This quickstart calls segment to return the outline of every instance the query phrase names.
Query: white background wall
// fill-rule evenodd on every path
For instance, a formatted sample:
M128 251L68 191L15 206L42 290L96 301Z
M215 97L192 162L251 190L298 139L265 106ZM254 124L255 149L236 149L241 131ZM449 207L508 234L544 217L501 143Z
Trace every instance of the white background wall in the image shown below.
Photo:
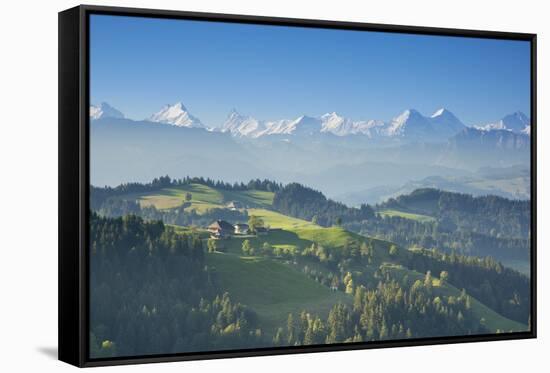
M67 371L73 368L56 360L57 338L57 12L78 4L74 1L11 1L2 2L0 29L0 254L0 370L4 372L29 371ZM97 4L319 19L526 32L538 33L539 198L539 265L538 292L539 338L535 340L466 344L269 357L118 367L109 371L143 371L229 372L233 371L292 372L296 370L322 372L362 371L509 372L543 371L548 369L550 321L548 294L549 273L543 265L548 262L549 227L550 205L548 174L542 170L550 164L550 117L545 104L549 102L550 50L550 27L544 1L487 1L473 0L448 1L400 0L356 1L340 0L331 2L290 0L202 0L106 1L88 1Z

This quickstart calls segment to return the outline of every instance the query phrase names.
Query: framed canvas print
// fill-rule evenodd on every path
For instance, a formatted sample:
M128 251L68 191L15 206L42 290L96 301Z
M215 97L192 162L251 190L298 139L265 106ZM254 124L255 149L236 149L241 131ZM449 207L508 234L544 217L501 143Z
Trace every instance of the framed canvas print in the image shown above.
M527 34L90 6L81 6L59 13L59 358L76 366L89 366L530 338L536 337L536 35Z

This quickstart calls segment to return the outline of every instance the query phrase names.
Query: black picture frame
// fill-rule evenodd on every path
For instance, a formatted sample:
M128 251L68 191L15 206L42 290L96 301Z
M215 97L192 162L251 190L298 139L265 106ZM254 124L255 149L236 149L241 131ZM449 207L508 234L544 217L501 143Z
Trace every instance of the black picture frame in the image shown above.
M241 357L395 347L536 338L537 325L536 298L536 250L537 236L536 205L537 198L536 145L537 140L536 79L536 34L376 24L319 20L268 17L115 7L81 5L59 13L59 99L59 245L58 250L59 272L59 334L59 360L81 367ZM88 300L89 291L88 286L89 260L88 256L89 162L89 62L88 58L89 36L88 22L90 14L100 14L240 23L385 32L529 41L531 48L531 202L531 330L526 332L368 342L292 347L261 348L255 349L110 358L90 359L88 351Z

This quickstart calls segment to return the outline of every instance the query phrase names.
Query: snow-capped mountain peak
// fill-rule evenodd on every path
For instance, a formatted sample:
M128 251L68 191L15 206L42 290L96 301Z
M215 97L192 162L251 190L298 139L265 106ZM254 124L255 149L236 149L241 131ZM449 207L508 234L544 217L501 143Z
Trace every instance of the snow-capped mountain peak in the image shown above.
M228 114L228 117L240 116L239 112L235 109L237 108L232 108Z
M228 114L226 120L223 124L222 126L222 130L227 130L231 129L240 123L240 122L246 118L247 117L243 116L237 112L237 110L233 108Z
M328 121L342 121L344 118L333 111L334 112L328 113L327 113L321 116L322 119Z
M445 108L441 108L437 110L431 115L431 118L435 118L438 117L451 115L454 116L450 111Z
M406 110L398 116L393 119L388 125L385 131L386 135L392 137L405 137L420 141L439 141L444 140L456 134L466 127L452 112L445 108L441 108L434 112L431 116L427 117L423 115L418 111L414 109L410 109Z
M502 118L501 121L506 129L511 130L515 132L520 132L524 130L526 126L530 126L530 121L528 117L523 113L521 111L517 111Z
M506 115L500 120L496 122L482 125L475 126L475 128L486 131L495 130L507 130L512 132L530 135L530 120L522 111L518 111L511 114Z
M95 120L103 118L124 118L124 115L118 110L114 108L107 103L103 102L99 105L90 105L89 111L90 119Z
M339 128L343 123L346 119L335 112L330 112L332 113L328 113L324 114L320 117L323 123L323 131L326 131Z
M152 115L148 120L152 122L165 123L181 127L206 128L198 118L190 114L185 106L182 102L178 102L172 105L167 104L158 112Z
M423 117L421 113L417 110L413 108L408 108L410 109L405 110L400 116L409 118L410 117Z
M242 136L253 137L257 137L260 132L266 128L263 123L250 116L245 116L240 114L236 109L232 109L229 113L225 121L222 126L222 131L231 133L232 135L242 137Z
M358 127L358 124L362 124L364 122L354 122L347 118L340 116L335 112L330 113L326 113L320 117L322 124L321 132L329 132L339 136L343 136L357 133L361 132Z
M429 129L430 125L428 119L421 114L417 110L413 109L407 109L399 115L392 120L387 129L387 134L391 136L402 136L408 133L416 132L419 130L425 131Z
M452 112L445 108L441 108L432 114L430 117L431 122L434 127L434 130L440 132L444 136L450 136L454 135L462 130L466 127Z
M394 118L393 117L392 123L396 126L402 126L406 124L411 121L416 120L424 121L426 118L419 112L415 109L408 109L404 111L401 114Z

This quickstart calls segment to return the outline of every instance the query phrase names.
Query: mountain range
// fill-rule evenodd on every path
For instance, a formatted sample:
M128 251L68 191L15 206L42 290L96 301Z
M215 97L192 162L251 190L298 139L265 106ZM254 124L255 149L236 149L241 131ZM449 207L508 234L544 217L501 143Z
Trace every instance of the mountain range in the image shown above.
M90 138L92 161L90 165L92 185L115 185L131 181L143 181L167 174L177 178L191 175L236 182L258 178L272 178L282 182L300 182L319 189L329 196L352 202L377 201L391 190L401 190L430 177L428 185L452 185L453 191L486 191L500 195L525 196L525 180L490 182L479 179L475 174L480 167L504 168L519 165L529 168L531 139L526 131L528 120L520 113L508 115L491 126L467 126L448 109L439 109L428 117L413 109L406 110L387 122L378 120L358 121L343 117L334 112L315 117L304 115L297 118L272 121L261 121L232 110L219 128L208 127L181 103L165 106L158 112L143 120L128 119L118 110L105 103L90 108L91 124ZM479 182L492 184L480 188ZM512 191L507 187L513 182L515 186ZM385 189L379 193L377 187Z
M428 117L424 116L415 109L409 109L387 122L376 120L357 121L341 116L334 112L315 117L304 115L294 119L286 119L275 121L261 121L249 116L244 116L233 110L221 127L223 132L228 132L237 137L256 138L271 135L331 134L341 137L355 135L362 135L370 139L381 138L404 138L414 140L433 141L444 140L457 133L466 127L456 116L446 109L441 109Z
M506 131L521 135L530 135L530 120L525 114L518 112L507 115L495 122L482 125L467 126L448 109L442 108L427 117L414 109L408 109L388 121L372 119L368 120L355 120L344 117L334 112L315 117L303 115L293 119L265 120L259 120L253 117L241 114L235 109L231 110L223 124L219 127L208 127L197 117L190 113L182 102L178 102L172 105L166 105L147 119L148 122L170 124L178 127L197 128L228 133L237 138L252 139L269 136L293 136L327 134L342 137L355 135L362 136L367 139L390 139L409 140L417 142L438 142L445 141L457 134L467 135L477 137L484 135L475 131ZM90 115L93 120L107 117L118 118L125 117L122 113L105 102L100 105L90 107Z

